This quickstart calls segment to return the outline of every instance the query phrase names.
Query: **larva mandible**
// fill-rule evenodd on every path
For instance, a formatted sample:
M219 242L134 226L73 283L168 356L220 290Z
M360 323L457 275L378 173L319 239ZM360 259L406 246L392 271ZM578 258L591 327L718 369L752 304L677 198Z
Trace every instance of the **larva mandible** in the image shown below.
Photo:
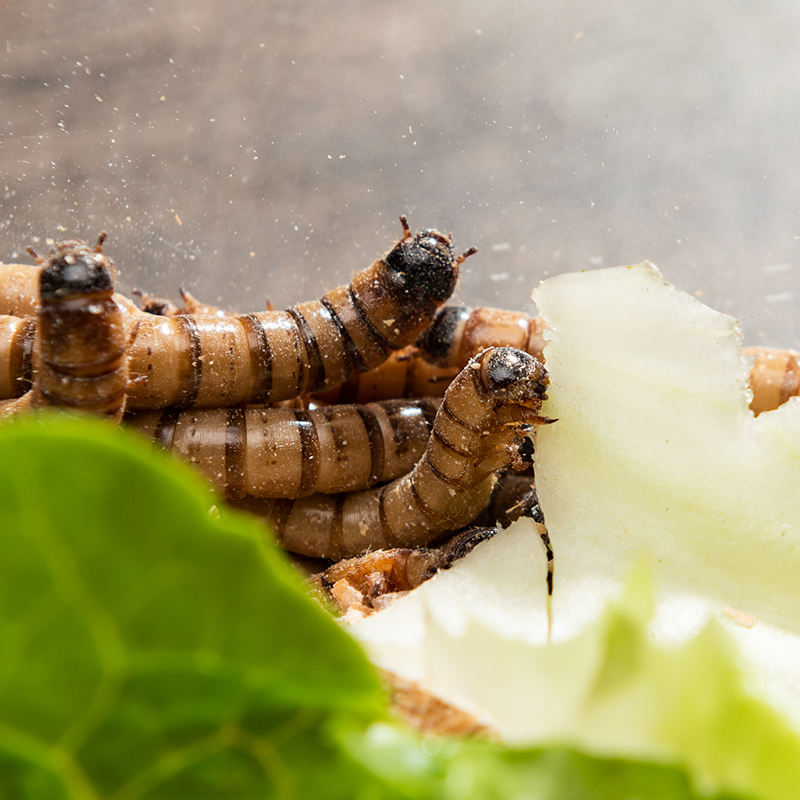
M372 549L426 546L445 533L466 527L487 503L497 478L496 473L514 462L521 437L534 426L548 422L538 414L548 381L546 371L531 355L512 348L489 348L471 361L448 388L434 421L433 430L423 457L409 474L381 487L338 495L315 495L297 500L266 500L248 497L233 504L267 518L284 549L301 554L338 560Z
M101 234L95 247L91 248L79 241L67 241L57 244L45 259L31 250L41 267L39 274L39 304L35 334L31 337L31 325L10 326L12 340L18 340L22 352L32 344L28 352L32 361L33 383L21 398L1 404L0 414L6 416L30 409L50 406L86 411L119 419L123 411L128 380L126 352L128 331L123 312L112 298L113 290L112 263L101 251L106 234ZM18 360L16 353L10 361Z
M304 411L286 408L238 408L136 412L125 417L125 423L153 440L156 446L167 448L189 460L230 499L246 496L296 498L319 492L334 493L363 489L392 480L409 472L422 455L431 432L437 404L429 400L393 400L361 406L343 405Z
M437 308L448 299L455 287L461 263L476 251L472 248L454 258L451 237L429 229L413 235L402 216L403 236L387 255L353 277L351 283L328 292L320 300L299 304L284 311L268 311L238 316L198 315L155 316L135 310L129 300L122 306L139 329L129 349L130 383L127 406L133 410L175 407L220 407L277 402L338 385L354 371L365 371L376 367L394 350L412 343L429 325ZM23 363L24 357L10 347L9 363ZM11 385L20 387L25 374L10 377Z

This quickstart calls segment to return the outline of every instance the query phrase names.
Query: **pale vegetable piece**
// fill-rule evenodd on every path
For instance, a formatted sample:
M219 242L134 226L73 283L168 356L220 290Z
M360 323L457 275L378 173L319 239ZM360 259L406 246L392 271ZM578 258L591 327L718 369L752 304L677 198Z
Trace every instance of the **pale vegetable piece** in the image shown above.
M537 488L556 557L552 643L547 645L543 553L532 524L524 521L477 548L470 557L353 628L378 665L414 680L498 730L507 740L538 743L564 741L608 754L665 759L684 764L698 782L778 798L800 796L800 524L800 399L755 418L749 410L748 360L742 357L738 324L665 282L654 266L648 264L559 276L543 283L534 296L553 337L545 352L551 383L542 413L559 421L537 432ZM636 563L648 562L655 583L654 614L644 637L650 607L638 589L616 611L607 610ZM776 763L798 765L785 772Z
M544 413L560 421L539 433L536 464L538 491L556 553L559 587L554 606L554 635L558 635L560 606L569 600L572 583L604 585L625 575L633 557L649 555L656 559L658 585L663 592L695 593L721 606L729 606L796 633L800 632L800 503L800 402L794 400L757 418L749 411L748 361L741 356L739 328L731 317L713 311L669 284L651 264L558 277L543 283L534 296L552 332L546 355L552 386Z

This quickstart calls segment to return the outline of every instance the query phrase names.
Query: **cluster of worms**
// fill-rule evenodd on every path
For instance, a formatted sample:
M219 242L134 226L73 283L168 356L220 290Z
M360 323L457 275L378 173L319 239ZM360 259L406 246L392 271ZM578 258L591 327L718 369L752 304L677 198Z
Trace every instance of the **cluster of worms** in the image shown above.
M96 414L126 425L195 465L232 504L266 520L280 544L291 553L337 562L318 578L345 608L376 608L381 597L410 589L454 561L515 516L525 514L536 522L548 554L548 589L552 592L552 555L533 486L531 434L549 421L539 414L547 387L542 320L519 312L445 305L456 285L460 266L474 249L455 256L451 237L430 229L414 234L402 216L403 235L388 253L322 298L279 310L234 315L200 303L183 291L183 308L141 294L143 308L115 292L113 264L103 252L104 234L93 247L78 241L58 242L46 257L30 251L37 265L0 265L0 418L49 407ZM755 413L774 408L800 392L798 353L751 347L756 362L751 374Z

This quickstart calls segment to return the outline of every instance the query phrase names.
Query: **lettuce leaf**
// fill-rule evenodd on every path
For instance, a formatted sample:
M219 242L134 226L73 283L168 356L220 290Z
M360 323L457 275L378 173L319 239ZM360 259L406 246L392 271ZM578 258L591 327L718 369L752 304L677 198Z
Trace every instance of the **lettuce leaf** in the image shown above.
M151 456L144 444L101 423L49 420L2 426L0 433L0 797L130 798L223 797L352 797L379 790L383 796L396 796L337 746L333 727L362 726L384 712L381 684L355 645L302 591L298 581L255 524L229 513L219 523L207 512L215 498L181 467Z

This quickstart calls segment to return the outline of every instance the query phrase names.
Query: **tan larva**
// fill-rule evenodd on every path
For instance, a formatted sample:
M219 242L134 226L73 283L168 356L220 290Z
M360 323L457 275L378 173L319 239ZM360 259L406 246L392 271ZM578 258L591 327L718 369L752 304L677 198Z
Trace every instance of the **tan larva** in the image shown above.
M327 402L372 402L390 396L441 396L452 378L476 353L489 346L509 346L525 350L544 363L544 323L541 318L514 311L481 307L444 306L437 313L433 323L416 344L394 354L376 370L353 376L338 389L320 395L321 400ZM759 347L746 347L744 356L755 356L755 363L749 376L753 397L750 407L756 414L775 409L794 396L800 395L800 353L790 350Z
M299 304L285 311L268 311L239 316L195 315L156 316L135 311L128 302L126 310L139 329L129 351L131 380L128 403L130 409L150 409L174 407L220 407L277 402L331 387L344 381L352 373L373 369L393 351L412 343L429 325L437 308L449 297L456 285L460 264L476 250L470 249L455 259L450 237L431 229L413 235L403 217L403 236L387 255L356 275L350 284L330 291L319 300ZM19 362L16 351L11 358Z
M345 405L307 411L284 408L239 408L152 412L129 414L125 422L152 439L157 446L172 450L190 461L230 499L244 496L298 498L318 492L333 493L362 489L392 480L409 472L424 452L432 427L437 405L431 401L395 400L361 406Z
M297 500L261 500L249 497L235 503L268 519L284 548L295 553L338 560L372 549L426 546L447 532L457 531L470 523L488 501L497 478L496 473L518 459L517 446L526 430L547 421L538 414L548 380L544 368L529 354L510 348L490 348L473 359L450 385L434 421L434 428L423 457L409 474L379 488L336 495L317 495Z
M4 329L14 345L9 348L9 373L4 372L0 383L11 384L10 369L28 357L32 363L33 384L21 398L1 404L0 414L6 416L33 408L58 407L90 412L119 419L123 411L128 380L126 354L128 335L124 314L113 299L112 264L102 253L103 233L93 249L78 241L68 241L57 244L45 259L33 253L42 268L39 272L39 303L34 336L31 323L12 324L11 318L4 318Z

